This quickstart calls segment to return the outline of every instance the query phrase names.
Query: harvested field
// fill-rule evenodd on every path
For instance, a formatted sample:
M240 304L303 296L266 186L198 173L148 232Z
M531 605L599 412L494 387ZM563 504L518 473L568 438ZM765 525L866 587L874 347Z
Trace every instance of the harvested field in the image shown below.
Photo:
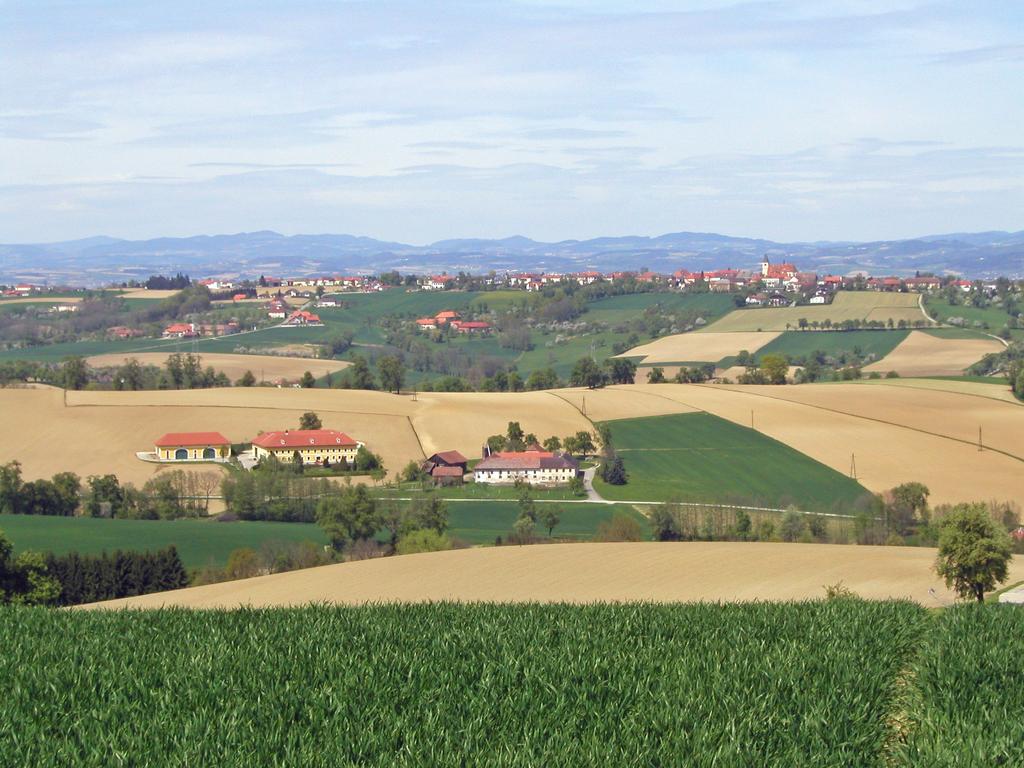
M644 365L663 363L708 362L717 362L726 357L733 356L744 350L752 353L779 336L778 332L759 333L754 329L748 329L742 332L704 333L694 332L663 337L652 342L635 347L623 353L618 357L642 357ZM729 320L730 315L722 320Z
M986 444L1010 447L1018 455L1024 455L1020 425L1024 408L996 400L905 388L870 387L859 384L833 384L787 386L633 385L634 390L657 386L658 393L742 425L754 424L756 429L843 473L848 473L855 456L858 482L876 493L908 481L921 481L931 489L931 503L1024 498L1024 466L1019 459L990 450L979 452L976 444L978 423L985 422ZM888 397L878 398L881 391L891 392Z
M160 300L168 298L181 292L180 291L171 289L167 290L153 289L154 290L140 289L130 290L120 293L120 297L126 299L147 299Z
M9 435L0 448L0 463L16 459L22 463L26 480L49 476L68 469L82 475L114 473L122 480L140 484L165 468L211 471L211 464L159 465L138 461L134 452L152 450L152 442L166 432L217 430L236 443L246 441L263 431L297 426L302 412L317 410L326 428L342 429L382 455L387 468L395 472L411 459L423 457L408 418L395 407L390 413L374 410L374 394L384 402L389 396L378 393L355 393L350 399L338 391L255 388L247 389L139 392L94 392L68 393L68 407L64 407L60 389L0 389L0 410L4 413ZM405 398L391 398L400 407Z
M546 392L522 393L418 393L417 398L417 409L412 421L427 455L440 450L455 449L470 457L479 456L487 436L505 433L509 421L518 421L526 433L534 432L541 440L554 434L561 437L583 430L592 430L592 425L570 404Z
M351 364L344 361L282 356L209 353L201 353L202 367L212 366L216 371L223 371L231 380L237 380L247 371L251 371L259 382L298 381L306 370L318 378L341 370ZM93 367L120 366L126 359L135 358L141 364L162 367L171 353L153 352L149 353L96 355L86 359Z
M884 293L871 291L856 292L842 291L835 296L832 305L822 305L776 308L738 309L697 332L701 334L712 333L764 331L784 331L788 328L797 328L801 317L809 322L829 320L834 324L849 320L892 321L897 324L901 319L910 323L927 319L920 309L917 294Z
M898 378L881 380L863 379L858 383L875 386L886 386L939 391L981 397L985 397L1020 405L1021 401L1014 396L1008 382L1004 380L994 379L991 383L987 382L965 381L949 379L933 379Z
M599 390L573 389L551 390L548 395L568 401L575 409L585 409L586 416L595 422L646 416L655 416L691 412L695 410L676 401L660 396L656 389L643 392L635 392L619 388L607 388ZM638 369L638 380L646 379L646 370ZM670 375L667 367L666 376Z
M881 372L896 371L902 376L920 376L957 375L989 353L998 353L1005 347L994 339L963 339L941 338L915 330L889 354L881 360L863 368L867 372Z
M179 606L193 608L229 608L243 606L291 606L312 603L362 604L375 602L480 601L488 602L709 601L792 600L824 597L823 585L841 582L859 595L869 599L906 598L934 606L929 589L946 598L952 597L931 570L935 549L842 545L717 542L651 543L574 544L470 549L360 561L112 601L98 605L104 608ZM1011 568L1011 580L1024 578L1024 563L1018 556Z
M28 296L30 297L10 298L4 298L0 299L0 306L24 304L68 304L79 303L83 300L81 296L63 298L47 296Z

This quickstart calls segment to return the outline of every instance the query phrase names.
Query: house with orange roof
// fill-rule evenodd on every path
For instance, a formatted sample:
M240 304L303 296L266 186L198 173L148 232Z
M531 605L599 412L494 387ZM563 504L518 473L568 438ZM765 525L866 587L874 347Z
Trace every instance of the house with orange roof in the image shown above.
M231 442L219 432L195 432L167 433L156 441L154 453L155 459L160 462L227 461L231 454Z
M513 485L519 481L537 485L566 485L579 474L579 464L572 457L538 449L535 445L524 451L505 451L492 453L477 463L473 470L474 482L502 485Z
M274 431L261 434L252 440L254 457L258 460L273 456L283 462L291 462L297 454L304 465L328 466L343 463L352 464L360 447L364 445L343 432L330 429L306 430L286 430Z

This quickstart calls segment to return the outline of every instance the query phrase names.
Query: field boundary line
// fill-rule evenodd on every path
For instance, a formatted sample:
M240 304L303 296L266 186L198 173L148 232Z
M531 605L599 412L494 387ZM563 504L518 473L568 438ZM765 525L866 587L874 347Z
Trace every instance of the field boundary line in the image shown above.
M977 446L977 441L956 437L882 419L863 415L824 406L796 401L768 394L753 392L744 392L730 387L742 385L720 385L720 390L740 394L746 394L798 406L816 409L895 427L975 447ZM985 450L995 452L1024 463L1024 458L1005 450L990 446L984 446Z
M897 389L911 389L921 391L936 392L961 396L969 396L1005 403L1011 406L1017 406L1024 405L1024 402L1018 401L1013 401L974 392L964 392L912 385L894 384L886 382L873 382L868 386L885 386ZM985 385L981 386L996 386L998 385Z
M426 459L425 450L419 435L413 423L412 416L406 415L406 419L408 423L411 430L415 437L421 453L424 459Z
M283 411L292 410L298 411L303 409L299 407L282 407L255 405L192 404L171 403L165 404L158 404L146 403L134 405L121 403L121 404L86 403L73 404L69 403L66 407L71 408L202 408ZM349 410L328 409L318 408L317 413L334 413L410 419L408 415L404 414ZM173 391L200 391L198 390L169 390Z

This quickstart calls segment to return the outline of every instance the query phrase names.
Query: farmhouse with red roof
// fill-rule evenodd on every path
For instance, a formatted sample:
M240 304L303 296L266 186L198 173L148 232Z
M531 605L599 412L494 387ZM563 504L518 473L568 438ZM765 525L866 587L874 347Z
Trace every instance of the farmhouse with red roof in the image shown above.
M541 450L532 447L524 451L512 452L513 451L495 452L483 459L474 467L473 473L475 482L505 485L512 485L519 481L540 485L566 485L579 474L579 464L569 456Z
M167 433L155 442L155 459L163 462L184 461L226 461L230 456L231 441L218 432L186 432L182 433Z
M332 465L344 462L351 464L355 459L357 451L364 444L339 431L330 429L317 430L288 430L268 432L258 436L252 440L254 456L258 460L272 456L284 462L293 461L296 454L300 456L302 463L306 465Z

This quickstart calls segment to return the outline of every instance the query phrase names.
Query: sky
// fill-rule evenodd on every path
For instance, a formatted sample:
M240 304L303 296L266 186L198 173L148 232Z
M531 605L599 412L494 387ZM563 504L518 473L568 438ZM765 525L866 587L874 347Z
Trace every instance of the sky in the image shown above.
M934 233L1024 228L1024 3L1014 0L907 2L900 0L779 0L768 2L469 1L181 0L0 0L0 242L50 242L100 235L137 239L273 229L283 233L348 233L418 244L446 238L523 235L543 240L698 230L787 241L896 239Z

